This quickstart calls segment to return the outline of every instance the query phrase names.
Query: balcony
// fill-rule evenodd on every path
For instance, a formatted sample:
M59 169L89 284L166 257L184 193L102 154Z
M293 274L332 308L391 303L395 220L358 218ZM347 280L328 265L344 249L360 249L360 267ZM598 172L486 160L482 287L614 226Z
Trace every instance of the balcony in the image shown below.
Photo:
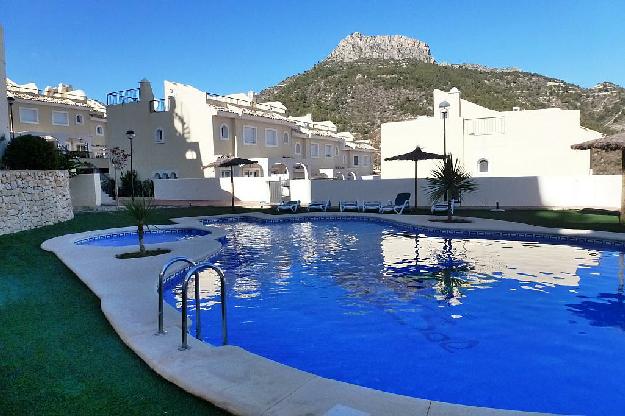
M131 102L135 102L139 100L139 88L133 88L131 89L123 90L107 93L106 106L118 105L122 105Z

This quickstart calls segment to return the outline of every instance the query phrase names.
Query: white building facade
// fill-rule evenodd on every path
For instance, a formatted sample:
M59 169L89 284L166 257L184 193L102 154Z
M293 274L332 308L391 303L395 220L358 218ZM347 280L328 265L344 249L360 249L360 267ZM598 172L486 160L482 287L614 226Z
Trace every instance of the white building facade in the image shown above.
M381 136L382 178L399 178L412 177L414 173L413 162L383 161L388 157L408 152L419 146L425 151L442 154L446 152L459 159L467 171L474 177L570 176L575 175L591 175L589 151L577 151L570 148L572 144L600 137L601 133L581 127L579 111L554 108L538 110L522 110L516 107L510 111L494 111L462 99L460 91L454 87L450 92L434 90L434 114L406 121L381 124ZM426 177L435 166L436 161L419 162L420 177Z
M2 155L10 137L9 120L9 115L7 97L6 82L0 82L0 156ZM3 29L0 25L0 81L6 80L6 68L5 53Z
M230 175L230 168L214 168L209 165L220 157L231 156L252 159L258 163L234 169L234 176L267 177L290 179L328 178L333 179L358 179L372 174L374 148L365 142L357 141L349 132L339 132L331 121L315 122L309 114L301 117L286 116L287 109L279 102L258 103L252 94L235 94L224 96L207 93L191 86L168 81L164 83L165 99L156 99L149 81L141 80L139 88L110 93L107 98L107 114L109 131L108 148L117 147L129 150L129 141L125 131L135 131L133 142L133 166L140 178L165 179L226 177Z

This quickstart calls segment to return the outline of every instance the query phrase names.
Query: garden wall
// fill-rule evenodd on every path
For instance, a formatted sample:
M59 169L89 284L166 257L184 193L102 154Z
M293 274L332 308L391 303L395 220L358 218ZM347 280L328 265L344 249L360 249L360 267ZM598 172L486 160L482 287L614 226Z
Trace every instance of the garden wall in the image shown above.
M0 234L7 234L51 224L72 219L74 217L69 188L69 175L67 171L59 171L1 170L0 175Z

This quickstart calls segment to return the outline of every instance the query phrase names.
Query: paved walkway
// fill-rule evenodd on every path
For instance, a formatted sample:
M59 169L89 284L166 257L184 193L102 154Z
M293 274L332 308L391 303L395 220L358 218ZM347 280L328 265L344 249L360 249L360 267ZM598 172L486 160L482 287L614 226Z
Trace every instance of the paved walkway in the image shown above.
M186 227L212 230L210 235L171 243L154 244L151 248L166 247L172 250L168 255L138 259L118 260L115 255L129 250L129 247L102 247L73 244L76 240L100 233L133 231L132 227L88 232L57 237L43 243L42 248L55 253L100 299L102 311L124 342L160 375L189 392L205 399L237 415L316 415L339 416L393 415L429 416L482 415L527 415L529 413L464 406L402 396L327 379L274 362L234 346L212 346L189 337L190 350L180 352L181 314L169 305L165 306L164 322L167 335L155 335L157 328L157 277L164 262L172 256L186 256L194 260L203 259L219 250L222 244L217 240L225 234L220 228L201 226L201 217L175 219ZM470 224L431 223L426 216L407 216L385 215L383 219L430 227L452 229L544 233L625 241L625 235L606 232L552 229L489 219L476 219ZM275 220L279 217L259 213L242 215ZM364 215L378 217L380 214L360 214L328 213L327 216ZM296 214L302 217L325 215L324 214ZM157 228L175 228L181 225L168 225Z

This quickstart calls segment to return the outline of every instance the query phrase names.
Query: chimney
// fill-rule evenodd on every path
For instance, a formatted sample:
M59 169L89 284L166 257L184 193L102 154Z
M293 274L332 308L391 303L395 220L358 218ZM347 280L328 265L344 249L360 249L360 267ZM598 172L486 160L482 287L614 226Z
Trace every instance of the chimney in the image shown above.
M249 100L251 101L249 102L255 102L255 92L253 91L248 91L247 95Z
M139 83L139 100L142 101L150 101L154 99L154 95L152 89L150 81L145 78L143 78Z

